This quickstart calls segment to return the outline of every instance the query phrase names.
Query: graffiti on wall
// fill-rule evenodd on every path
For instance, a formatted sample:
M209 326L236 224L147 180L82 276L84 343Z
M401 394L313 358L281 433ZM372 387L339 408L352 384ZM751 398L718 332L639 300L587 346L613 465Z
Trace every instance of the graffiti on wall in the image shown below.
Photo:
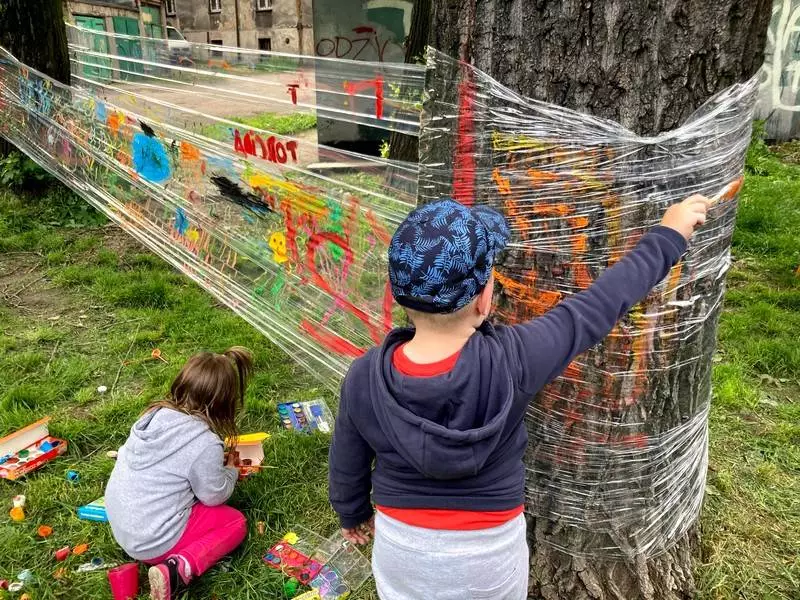
M757 117L767 119L767 134L769 138L786 139L800 135L800 0L775 0L769 29L764 62L759 73L760 83Z

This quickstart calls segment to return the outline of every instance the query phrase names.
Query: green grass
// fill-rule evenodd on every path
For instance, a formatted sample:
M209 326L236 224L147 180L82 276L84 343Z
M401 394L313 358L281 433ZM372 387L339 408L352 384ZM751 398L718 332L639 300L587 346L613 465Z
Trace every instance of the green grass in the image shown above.
M294 135L317 127L316 115L293 113L285 114L265 112L247 117L232 116L227 118L248 127L266 130L278 135ZM214 124L202 127L200 133L210 138L224 141L230 139L229 126L222 124Z
M734 265L728 277L728 293L719 331L719 356L714 371L715 395L710 418L710 467L706 500L702 516L702 560L696 571L701 598L785 600L797 598L800 587L800 392L800 208L800 168L778 158L788 159L784 148L773 154L757 140L751 149L733 243Z
M217 567L199 582L191 598L282 598L283 575L264 566L259 557L296 522L324 534L335 530L335 518L327 503L327 437L296 435L281 430L275 403L327 395L325 391L265 338L155 256L142 250L115 228L98 227L103 217L91 211L75 213L84 204L70 204L73 197L54 187L41 198L19 196L0 189L0 288L7 296L0 296L0 437L46 415L52 416L51 433L70 441L67 455L16 483L0 481L4 505L18 492L28 496L25 523L11 523L5 508L0 515L0 579L14 579L23 568L33 569L37 577L28 590L36 600L59 598L110 598L105 573L72 574L61 583L51 576L58 566L51 555L60 547L88 541L92 550L84 557L69 557L68 569L97 556L111 563L126 560L106 526L79 521L74 510L100 496L114 463L104 455L124 442L131 424L151 400L163 397L179 368L192 353L204 349L220 351L236 343L253 349L258 371L248 392L242 423L243 431L267 431L274 435L265 445L267 470L238 486L231 503L246 512L251 530L247 540L228 563L227 571ZM37 540L35 532L39 524L50 524L55 532L48 540ZM65 473L74 468L82 476L77 486L66 482ZM150 359L151 350L158 346L170 364ZM266 522L265 536L256 533L256 521ZM96 389L103 384L110 390L101 396ZM371 598L367 587L356 598Z
M12 579L22 568L33 568L37 577L30 590L35 600L62 598L110 598L104 573L70 575L66 582L54 581L52 551L65 545L92 543L89 555L116 562L124 559L105 526L78 521L75 508L100 496L113 464L104 454L124 442L131 423L149 402L163 396L183 360L200 349L221 350L236 343L250 347L256 355L257 373L248 394L242 428L247 431L268 431L274 435L265 447L269 469L238 486L232 502L247 515L251 533L224 568L216 567L193 588L192 598L282 598L282 576L260 564L260 555L294 522L324 533L336 527L326 499L327 437L291 435L281 430L275 411L276 402L325 395L318 385L252 328L220 306L195 285L134 244L76 198L56 187L34 197L0 191L0 291L0 382L0 436L47 414L53 416L52 433L70 440L69 454L18 483L0 482L7 503L17 492L28 495L27 521L17 525L0 511L0 578ZM800 170L756 142L750 155L733 250L735 258L719 334L719 353L714 372L715 396L710 420L711 438L708 490L702 517L702 547L695 571L700 598L711 600L745 599L784 600L796 598L800 583L800 424L800 275ZM35 528L44 522L56 531L46 542L35 538ZM81 472L81 482L72 486L63 477L70 468ZM160 348L170 364L149 359L154 347ZM268 532L262 537L255 532L255 522L264 520ZM98 385L111 386L120 377L107 394L97 394ZM374 598L368 586L356 598ZM68 567L85 559L71 556ZM791 162L791 149L780 155Z

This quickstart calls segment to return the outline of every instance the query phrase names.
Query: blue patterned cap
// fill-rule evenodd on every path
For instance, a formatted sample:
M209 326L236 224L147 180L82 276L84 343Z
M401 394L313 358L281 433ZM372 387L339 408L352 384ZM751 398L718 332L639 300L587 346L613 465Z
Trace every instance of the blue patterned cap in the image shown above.
M469 208L450 199L445 199L417 208L403 221L393 236L389 249L389 276L394 297L400 305L426 313L452 313L466 305L483 290L490 277L495 259L507 244L510 234L505 218L495 210L484 206Z

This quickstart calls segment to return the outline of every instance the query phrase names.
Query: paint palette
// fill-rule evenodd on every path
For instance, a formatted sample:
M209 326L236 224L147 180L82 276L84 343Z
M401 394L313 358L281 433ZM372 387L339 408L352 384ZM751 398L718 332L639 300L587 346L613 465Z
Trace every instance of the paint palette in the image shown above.
M323 433L332 433L334 420L331 412L324 400L318 399L310 401L278 404L278 411L283 427L287 429L308 433L318 430Z
M315 598L322 600L343 600L362 585L371 575L371 567L368 559L353 545L344 539L339 532L328 538L324 538L302 527L295 527L267 552L264 558L266 564L310 587L316 592Z
M351 543L346 540L337 532L321 545L313 557L325 565L309 585L318 592L319 597L323 600L342 600L350 595L350 593L363 585L371 575L371 566L369 560Z
M49 418L45 418L8 436L0 439L0 478L15 480L39 468L48 462L65 453L67 449L67 441L51 437L48 428Z
M286 534L283 539L270 548L263 558L264 562L270 567L281 571L288 576L294 578L302 584L307 585L314 579L323 568L323 564L311 557L314 548L318 543L318 536L309 532L303 532L302 538L294 531Z

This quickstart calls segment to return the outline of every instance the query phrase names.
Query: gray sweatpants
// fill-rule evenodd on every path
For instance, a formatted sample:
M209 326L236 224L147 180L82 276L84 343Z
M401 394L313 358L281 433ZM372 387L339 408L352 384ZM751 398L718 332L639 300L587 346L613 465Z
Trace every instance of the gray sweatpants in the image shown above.
M525 520L523 514L496 528L471 531L434 530L410 526L378 512L372 559L372 566L379 596L383 600L525 600L527 595L529 560Z

